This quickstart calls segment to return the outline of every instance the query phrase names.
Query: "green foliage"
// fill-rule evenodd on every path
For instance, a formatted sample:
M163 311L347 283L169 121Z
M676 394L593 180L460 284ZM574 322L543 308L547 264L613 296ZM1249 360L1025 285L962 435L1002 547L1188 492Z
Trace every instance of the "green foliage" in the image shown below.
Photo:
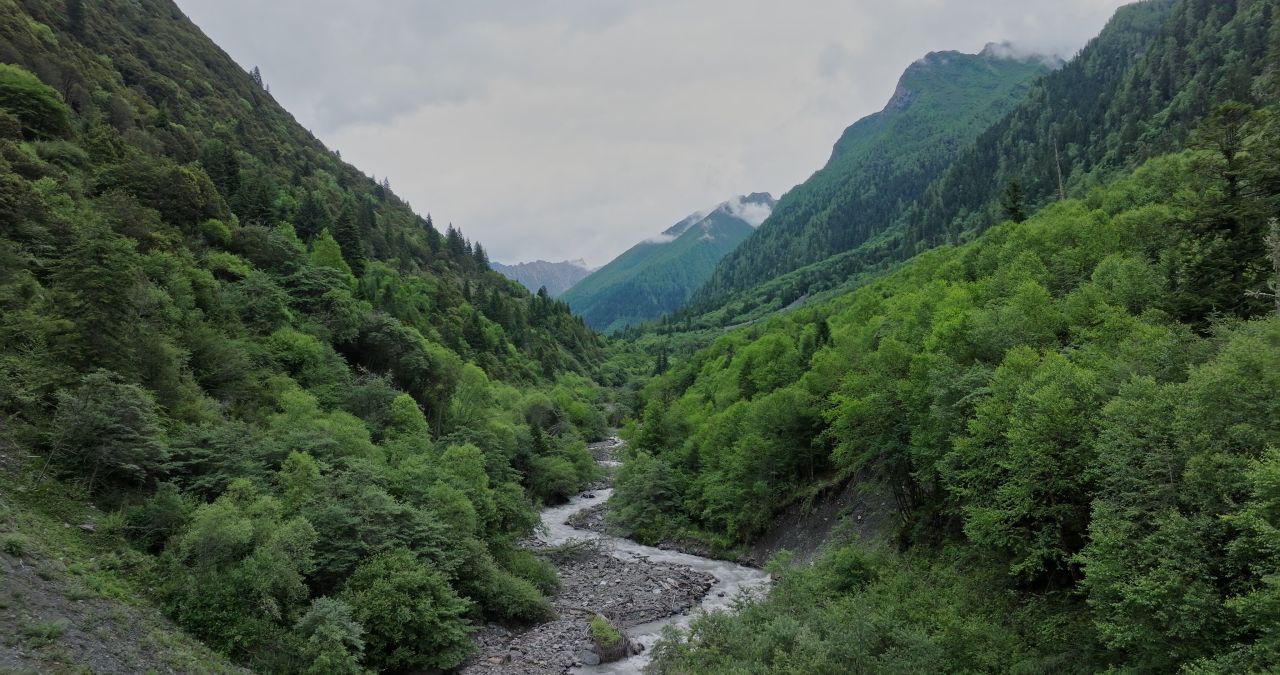
M1045 612L1054 610L1052 601L1009 602L998 590L1001 580L981 571L981 565L948 552L934 558L907 555L895 556L852 548L833 550L812 567L784 569L766 601L738 601L735 614L709 613L695 619L687 636L669 632L654 649L654 668L658 673L758 673L763 674L925 672L1092 672L1088 664L1097 648L1079 622L1064 622L1052 627L1054 634L1041 639L1032 632Z
M310 662L305 672L312 674L357 675L364 672L359 663L363 655L364 645L363 635L364 629L353 617L353 608L341 600L321 596L313 600L307 613L300 618L295 626L296 633L307 642L302 654Z
M470 604L455 595L442 575L416 559L412 553L403 549L397 549L370 560L358 568L348 581L341 598L354 609L354 619L366 628L365 651L368 664L379 668L453 668L468 656L473 648L469 637L471 629L465 618Z
M814 485L875 479L893 490L893 506L879 514L899 526L885 535L948 576L949 608L982 606L971 626L937 629L928 614L900 614L914 599L870 604L868 593L892 577L860 554L834 553L803 574L803 593L783 581L766 602L748 606L737 618L711 617L695 624L692 639L672 638L656 659L669 672L727 672L741 662L752 672L823 672L1180 669L1268 671L1277 659L1270 621L1276 570L1269 448L1280 447L1280 323L1248 299L1267 263L1265 247L1243 247L1243 237L1263 238L1260 216L1226 239L1219 228L1273 211L1278 187L1262 150L1275 111L1267 109L1240 128L1258 150L1238 156L1235 170L1253 186L1228 200L1229 179L1203 172L1200 149L1153 160L1125 180L989 230L968 245L927 252L883 279L838 299L726 335L675 365L646 389L644 414L616 483L612 518L644 540L691 536L728 550L765 534L778 511L812 496ZM1237 253L1227 257L1184 255L1229 241ZM1203 302L1233 313L1205 323ZM828 324L827 346L815 348L818 320ZM955 550L960 560L941 563L938 545Z
M20 67L7 64L0 64L0 108L17 117L21 125L23 135L28 138L54 138L66 136L70 130L70 111L56 91L43 83L36 76Z
M304 518L285 518L278 501L261 493L246 481L237 481L218 500L198 507L180 535L176 536L164 562L168 568L163 594L170 611L185 628L218 649L242 656L259 645L275 642L296 619L309 595L304 579L313 569L313 548L317 541L317 531Z

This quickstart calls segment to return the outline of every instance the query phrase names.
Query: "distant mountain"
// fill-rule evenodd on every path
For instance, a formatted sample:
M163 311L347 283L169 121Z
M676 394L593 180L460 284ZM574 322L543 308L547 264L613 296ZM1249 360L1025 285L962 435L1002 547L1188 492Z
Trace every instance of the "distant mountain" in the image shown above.
M574 286L561 298L591 326L601 331L611 331L658 318L682 306L693 292L708 278L718 262L752 234L755 228L771 214L776 202L769 193L755 193L726 201L707 211L692 214L661 233L636 245Z
M536 292L539 288L545 287L549 295L556 298L594 271L581 259L572 261L552 262L539 260L508 265L495 262L490 262L490 267L508 278L520 283L532 292Z
M705 287L699 290L692 303L695 310L708 311L724 305L734 296L767 281L857 247L889 229L906 206L914 202L954 158L1022 99L1033 81L1059 64L1056 59L1020 52L1009 44L992 44L977 55L948 51L930 53L907 67L885 108L850 125L836 142L827 165L781 198L775 211L745 243L722 261Z

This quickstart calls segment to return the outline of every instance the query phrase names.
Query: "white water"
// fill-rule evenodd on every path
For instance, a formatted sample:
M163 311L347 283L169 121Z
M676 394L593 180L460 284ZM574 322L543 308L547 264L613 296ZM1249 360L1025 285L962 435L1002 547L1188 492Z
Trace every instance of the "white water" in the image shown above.
M688 614L681 614L628 628L626 632L631 639L644 645L645 649L641 654L612 663L575 668L574 673L640 673L649 660L649 655L664 626L672 624L685 629L698 612L729 608L734 598L742 592L762 592L769 585L769 575L764 571L725 561L715 560L694 555L645 546L629 540L575 528L565 523L569 516L607 501L612 492L611 488L591 492L592 497L579 496L572 499L568 504L543 511L541 518L544 529L538 538L552 546L575 540L599 540L615 556L681 565L712 575L718 580L696 609ZM601 462L603 466L617 462Z

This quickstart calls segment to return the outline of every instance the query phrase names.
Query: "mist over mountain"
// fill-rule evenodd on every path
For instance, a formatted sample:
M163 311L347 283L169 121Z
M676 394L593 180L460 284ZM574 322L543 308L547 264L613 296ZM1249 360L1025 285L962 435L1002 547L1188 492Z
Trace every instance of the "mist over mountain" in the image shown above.
M597 330L608 332L656 319L680 307L707 278L716 264L750 235L772 212L777 203L769 193L754 193L729 199L706 211L695 212L660 233L637 244L575 285L562 298L576 314Z

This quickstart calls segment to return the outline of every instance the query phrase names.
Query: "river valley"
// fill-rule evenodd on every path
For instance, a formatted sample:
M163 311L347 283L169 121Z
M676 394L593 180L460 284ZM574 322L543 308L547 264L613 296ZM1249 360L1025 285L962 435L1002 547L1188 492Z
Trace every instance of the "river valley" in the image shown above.
M579 494L565 504L542 511L542 527L530 547L553 549L560 553L555 558L562 586L552 599L558 618L518 632L490 624L476 636L480 652L464 673L641 673L649 660L649 653L667 624L685 628L698 612L727 609L741 593L760 593L768 586L770 576L760 569L683 552L647 546L596 530L576 527L568 521L599 523L599 518L572 518L587 511L598 513L612 494L612 489L604 487ZM638 653L611 663L598 663L587 626L596 612L603 615L624 632ZM612 456L623 444L617 438L590 446L602 467L609 472L617 465Z

